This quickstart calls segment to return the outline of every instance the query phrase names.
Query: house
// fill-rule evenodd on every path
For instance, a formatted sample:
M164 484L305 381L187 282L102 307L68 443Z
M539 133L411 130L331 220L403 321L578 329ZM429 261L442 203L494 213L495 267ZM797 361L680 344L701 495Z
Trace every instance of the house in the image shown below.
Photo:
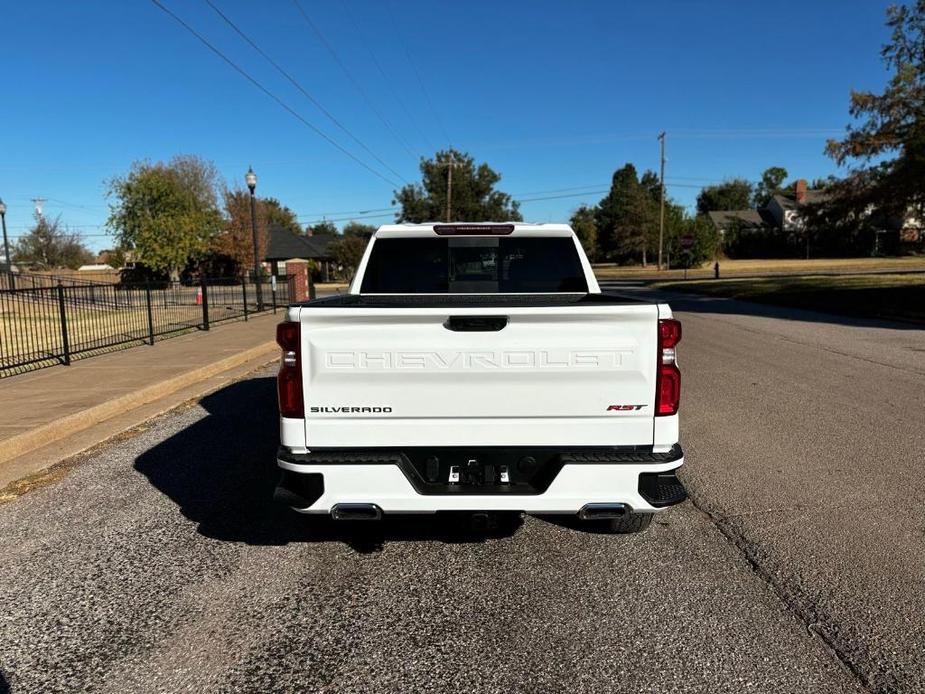
M794 196L789 196L778 193L772 196L765 209L767 213L774 221L774 228L787 232L800 232L805 224L800 215L800 208L807 205L824 203L828 196L824 190L808 190L806 179L798 179L794 185Z
M331 265L333 258L329 248L331 242L337 237L328 235L314 236L307 236L295 234L290 230L277 224L271 224L268 229L267 246L264 261L271 264L273 276L285 273L285 264L287 260L309 260L315 262L321 281L328 281L331 274Z
M765 208L757 209L714 211L708 213L711 220L721 235L725 235L727 231L733 228L744 231L768 231L774 228L774 219Z
M790 236L801 236L805 223L801 210L809 205L817 205L825 202L829 194L827 191L808 189L806 179L798 179L794 185L794 191L792 195L780 193L773 195L766 206L757 209L714 211L709 213L710 219L722 237L733 225L740 231L748 232L761 231L772 232L777 231ZM869 219L876 228L876 236L893 234L896 240L907 243L913 243L925 240L925 226L920 218L911 210L904 215L894 216L879 215L873 208L867 210L863 216Z
M766 206L756 209L713 211L709 213L710 219L721 235L734 226L740 231L776 231L792 233L801 231L804 224L800 214L800 208L806 205L819 203L825 200L827 192L819 190L808 190L806 179L799 179L794 185L794 194L791 196L780 193L774 194Z

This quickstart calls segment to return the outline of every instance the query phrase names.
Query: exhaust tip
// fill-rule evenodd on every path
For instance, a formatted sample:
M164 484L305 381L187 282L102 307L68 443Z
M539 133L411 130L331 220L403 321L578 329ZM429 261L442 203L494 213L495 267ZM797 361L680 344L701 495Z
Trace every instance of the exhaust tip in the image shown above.
M312 506L324 493L324 482L322 473L300 473L287 470L282 470L281 478L274 492L273 498L277 502L295 509L306 509Z
M362 503L341 503L333 506L331 510L331 515L334 520L363 520L376 521L381 519L382 515L382 511L376 504Z
M582 507L578 515L581 520L592 520L621 518L631 513L631 509L627 504L621 503L589 503Z

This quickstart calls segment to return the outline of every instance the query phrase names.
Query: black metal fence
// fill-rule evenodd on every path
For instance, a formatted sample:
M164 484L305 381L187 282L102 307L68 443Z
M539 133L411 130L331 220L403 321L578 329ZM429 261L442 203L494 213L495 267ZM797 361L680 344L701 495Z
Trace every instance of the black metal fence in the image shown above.
M209 330L211 325L224 321L247 318L252 314L287 306L294 295L294 282L291 276L277 277L259 287L249 280L238 278L206 278L195 284L154 282L109 284L63 280L52 284L47 277L4 272L0 277L0 378L27 371L60 364L68 365L75 359L141 344L148 344L193 330Z

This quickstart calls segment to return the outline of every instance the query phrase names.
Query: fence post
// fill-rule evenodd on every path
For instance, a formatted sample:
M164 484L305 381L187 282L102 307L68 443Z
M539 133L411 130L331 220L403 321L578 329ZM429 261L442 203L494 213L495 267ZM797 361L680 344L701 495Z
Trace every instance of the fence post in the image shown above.
M243 306L243 313L245 321L249 320L248 319L247 299L246 282L246 277L242 277L241 284L242 288Z
M70 355L69 340L67 326L66 309L63 284L59 281L57 287L57 291L61 329L63 352L63 364L69 366L70 364Z
M149 343L152 347L154 344L154 332L152 308L150 284L149 280L145 287L146 299L147 315L148 321Z
M204 276L202 276L200 285L203 322L203 330L208 331L210 330L207 284Z
M274 316L277 311L277 276L272 274L270 279L271 289L272 303L273 311Z

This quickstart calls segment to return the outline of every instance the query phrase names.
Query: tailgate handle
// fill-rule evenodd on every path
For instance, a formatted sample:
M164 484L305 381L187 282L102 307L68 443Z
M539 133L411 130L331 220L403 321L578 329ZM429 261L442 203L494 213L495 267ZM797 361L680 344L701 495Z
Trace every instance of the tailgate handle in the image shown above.
M452 331L467 332L471 331L486 332L494 332L502 330L508 324L508 316L500 316L496 315L486 316L470 316L450 316L444 324L445 328Z

